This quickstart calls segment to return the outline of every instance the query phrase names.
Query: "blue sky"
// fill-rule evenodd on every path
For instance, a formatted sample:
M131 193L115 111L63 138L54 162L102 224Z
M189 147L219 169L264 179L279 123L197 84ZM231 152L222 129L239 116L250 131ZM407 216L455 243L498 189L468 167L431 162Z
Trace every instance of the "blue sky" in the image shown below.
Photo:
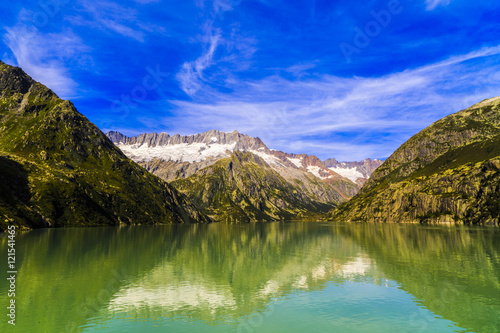
M0 58L7 63L20 66L35 79L47 85L63 98L72 100L77 109L104 131L117 130L129 135L155 131L187 135L214 129L240 132L261 138L270 147L288 152L314 154L323 159L334 157L340 160L358 160L366 158L385 158L412 135L439 119L487 98L500 95L500 3L495 0L391 0L387 1L255 0L198 0L190 1L138 0L132 1L52 0L26 1L15 2L2 1L0 5Z

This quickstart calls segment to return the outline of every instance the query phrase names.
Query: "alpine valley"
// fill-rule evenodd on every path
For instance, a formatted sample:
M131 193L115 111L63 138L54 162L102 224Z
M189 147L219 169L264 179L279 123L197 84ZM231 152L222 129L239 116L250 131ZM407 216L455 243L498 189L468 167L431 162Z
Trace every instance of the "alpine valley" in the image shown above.
M215 130L188 136L151 133L130 137L114 131L104 134L75 108L71 102L62 100L48 88L35 81L20 69L0 62L0 229L4 230L10 225L26 228L134 224L161 224L179 222L241 222L303 220L434 223L498 224L500 212L500 97L489 99L440 120L409 139L385 161L367 159L360 162L339 162L333 158L322 161L318 157L305 154L292 154L268 148L262 140L235 131L227 133Z

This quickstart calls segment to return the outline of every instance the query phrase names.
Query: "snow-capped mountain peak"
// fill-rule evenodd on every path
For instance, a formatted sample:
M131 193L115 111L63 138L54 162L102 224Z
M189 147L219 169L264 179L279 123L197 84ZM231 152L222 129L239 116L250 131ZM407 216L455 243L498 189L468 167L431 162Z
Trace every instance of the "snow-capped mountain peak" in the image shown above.
M257 155L281 174L289 172L285 170L298 169L304 171L327 182L336 181L343 178L361 186L368 179L372 171L380 165L383 161L367 159L361 162L339 162L334 159L322 161L314 155L300 154L290 154L268 148L261 140L235 131L231 132L223 132L216 130L211 130L203 133L185 136L177 134L171 136L167 133L147 133L132 137L128 137L118 132L110 132L106 134L125 154L136 162L147 163L157 160L176 163L195 163L199 166L184 174L187 176L199 169L215 163L217 160L231 156L236 151L247 151Z
M260 150L261 151L270 151L259 138L253 138L235 131L227 133L215 130L211 130L204 133L186 136L182 136L178 134L171 136L166 133L147 133L132 137L128 137L118 132L110 132L106 134L126 155L136 161L150 161L155 158L161 159L166 161L183 162L200 162L210 158L218 159L230 156L235 150L246 151Z

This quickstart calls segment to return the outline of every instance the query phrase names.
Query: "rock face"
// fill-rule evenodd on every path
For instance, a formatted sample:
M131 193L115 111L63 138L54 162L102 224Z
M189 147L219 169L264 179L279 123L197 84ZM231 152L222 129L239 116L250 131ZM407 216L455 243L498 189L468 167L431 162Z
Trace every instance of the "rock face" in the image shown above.
M247 222L317 218L319 213L325 213L332 208L340 197L333 195L329 198L323 198L310 192L303 191L300 182L293 184L285 179L277 172L262 158L249 152L235 151L229 158L221 159L214 164L200 170L191 177L174 181L171 184L184 194L214 220L226 222Z
M500 96L482 102L438 121L414 136L404 144L374 172L358 195L331 213L331 218L336 220L384 222L415 222L483 224L498 224L500 215Z
M62 100L50 90L32 79L20 69L0 63L0 228L4 229L10 224L29 228L46 227L130 224L143 223L147 224L177 222L209 222L208 218L200 212L172 187L131 161L95 126L76 110L71 102Z
M150 133L142 134L136 137L127 137L118 132L112 131L106 134L111 140L117 144L133 145L140 146L147 145L147 147L154 147L184 144L189 145L197 143L208 144L230 145L235 144L234 150L238 150L267 149L263 142L258 138L253 138L235 131L228 133L215 130L211 130L200 134L186 136L182 136L178 134L171 136L166 133Z

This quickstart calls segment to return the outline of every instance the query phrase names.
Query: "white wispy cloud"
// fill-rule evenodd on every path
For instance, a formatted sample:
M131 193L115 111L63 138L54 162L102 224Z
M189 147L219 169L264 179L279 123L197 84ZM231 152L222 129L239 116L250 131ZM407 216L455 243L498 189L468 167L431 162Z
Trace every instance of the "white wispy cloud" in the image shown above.
M74 65L80 61L84 62L87 60L85 52L90 48L84 44L81 39L70 30L66 30L59 33L44 34L39 31L35 27L22 24L6 28L6 32L3 36L3 41L11 51L16 63L15 65L22 67L30 76L49 87L61 97L67 99L77 97L77 83L71 78L67 64L73 64Z
M160 26L154 25L141 21L137 9L123 6L115 2L109 1L100 1L80 0L79 14L71 16L67 16L66 19L76 26L86 26L91 28L114 33L134 39L140 42L144 42L147 35L146 32L165 33L165 29ZM154 0L135 0L142 4L157 2Z
M426 6L426 10L432 10L436 8L437 6L441 5L446 6L450 4L451 0L426 0L425 2Z
M142 4L147 4L160 2L162 0L133 0L136 2Z
M182 90L189 95L194 95L200 88L204 79L203 71L214 63L214 55L221 39L220 32L216 30L214 31L210 26L206 28L207 34L203 38L204 43L207 45L206 49L200 57L193 61L184 63L181 70L177 75L177 79L180 83Z
M191 97L201 91L205 94L209 90L211 85L223 86L228 87L235 83L233 77L235 72L243 71L250 67L252 57L256 50L255 45L257 41L253 38L239 34L238 27L233 27L223 38L223 32L219 29L213 27L213 22L209 21L204 25L202 35L195 41L203 45L203 52L196 60L184 62L176 76L182 90ZM209 77L205 75L206 70L214 68L212 67L216 67Z
M299 63L289 67L280 69L281 68L277 68L275 69L282 70L283 70L292 74L296 76L302 76L303 74L307 74L308 71L316 67L318 63L312 62L309 62L305 63Z
M211 5L213 12L214 15L227 11L230 11L242 1L240 0L196 0L196 6L200 8L207 8L206 3L209 3L209 7L211 3Z
M498 95L500 71L500 46L482 49L424 66L378 77L341 77L326 75L314 78L287 80L278 75L252 81L237 81L233 83L234 91L230 93L222 93L202 85L196 86L201 91L190 101L170 101L175 107L176 120L174 125L170 119L165 119L165 124L171 132L191 134L214 128L226 131L237 130L263 139L270 147L292 152L311 152L324 157L328 156L346 160L370 157L385 157L410 136L439 118L467 107L483 99ZM332 141L341 133L349 135L342 139L342 146ZM314 145L325 138L324 146L320 147ZM193 65L193 73L197 67Z
M231 1L227 0L214 0L213 3L213 7L215 11L215 12L224 11L228 11L232 9L233 8L233 4Z
M240 33L240 27L238 23L234 23L227 29L218 28L217 24L223 21L223 13L234 10L241 2L241 0L196 0L196 7L209 9L200 33L193 41L202 45L203 50L200 56L194 60L189 59L183 63L176 76L181 89L188 95L192 97L202 89L205 93L209 90L211 85L228 87L234 82L233 73L245 70L249 68L251 64L251 59L256 50L255 46L256 42L255 38ZM218 65L214 72L212 70L209 76L205 75L206 71L214 67Z

